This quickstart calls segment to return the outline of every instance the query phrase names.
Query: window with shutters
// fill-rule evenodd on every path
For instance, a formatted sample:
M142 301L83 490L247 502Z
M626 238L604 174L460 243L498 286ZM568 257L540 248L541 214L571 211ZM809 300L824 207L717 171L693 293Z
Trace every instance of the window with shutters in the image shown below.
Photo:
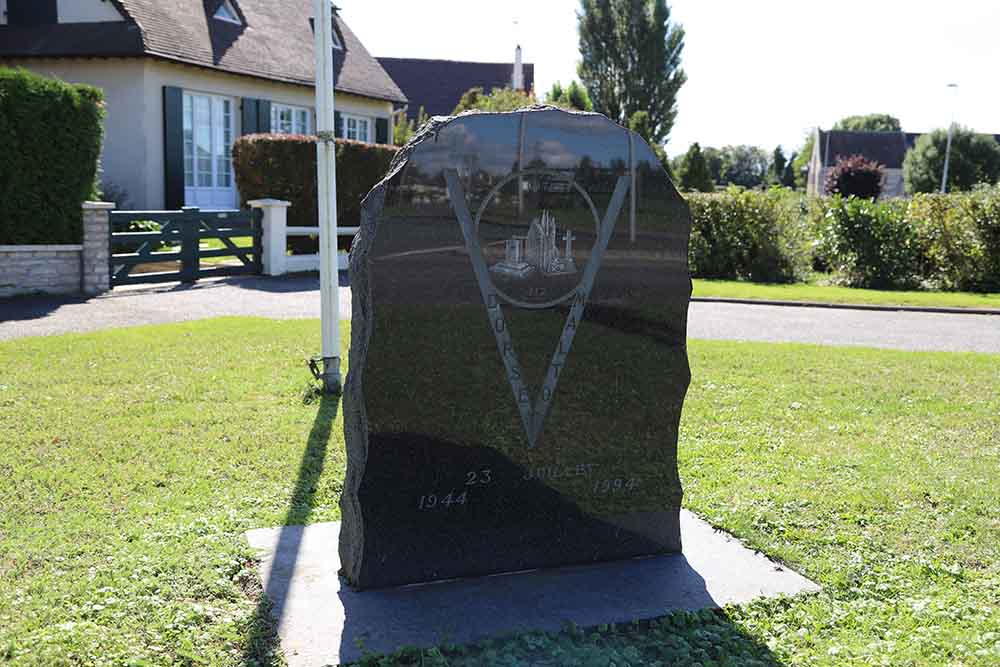
M371 119L367 117L348 114L342 114L341 118L342 130L342 136L348 139L369 143L373 143L372 129L372 124Z
M271 131L275 133L296 134L308 134L312 132L312 109L296 106L279 104L271 102Z
M185 91L183 95L182 121L185 200L187 205L222 207L231 207L235 205L235 189L231 152L235 132L234 101L227 97Z

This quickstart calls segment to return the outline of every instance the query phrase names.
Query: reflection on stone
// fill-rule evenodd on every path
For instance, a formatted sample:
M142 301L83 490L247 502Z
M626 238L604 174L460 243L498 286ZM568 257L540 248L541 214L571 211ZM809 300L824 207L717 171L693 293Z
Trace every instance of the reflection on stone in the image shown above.
M603 117L544 108L504 114L473 114L437 121L402 150L394 176L368 195L350 263L354 300L350 365L344 400L348 463L342 506L341 557L346 578L356 587L366 588L612 559L680 550L678 511L682 495L676 460L677 432L689 375L685 341L690 282L686 266L689 212L645 142Z

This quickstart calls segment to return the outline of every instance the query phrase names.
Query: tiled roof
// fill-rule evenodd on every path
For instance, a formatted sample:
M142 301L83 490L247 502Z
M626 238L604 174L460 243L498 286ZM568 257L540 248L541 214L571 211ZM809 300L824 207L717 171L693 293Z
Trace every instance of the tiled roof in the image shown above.
M422 106L428 115L450 115L465 92L474 87L481 87L487 92L495 88L510 87L514 63L485 63L461 61L385 57L376 59L409 99L408 117L415 118ZM534 81L534 65L526 62L523 66L525 89L532 90Z
M889 169L902 169L904 159L907 151L912 148L921 134L917 133L891 132L866 132L835 130L827 131L820 130L818 134L818 145L821 164L825 166L833 166L840 158L855 155L861 155L870 160L876 161ZM1000 135L993 135L999 143Z
M212 18L223 0L115 0L128 17L128 24L106 23L0 27L0 56L149 55L234 73L311 86L314 81L314 36L311 24L313 3L309 0L231 0L246 22L241 26ZM406 96L367 51L341 17L336 16L336 29L344 50L336 51L336 90L401 103L406 102ZM129 25L138 27L140 38L128 30Z

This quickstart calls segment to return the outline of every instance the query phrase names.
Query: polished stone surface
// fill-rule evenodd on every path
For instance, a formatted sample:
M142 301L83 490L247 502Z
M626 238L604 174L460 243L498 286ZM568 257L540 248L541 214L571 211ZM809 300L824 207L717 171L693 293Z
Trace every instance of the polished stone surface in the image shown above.
M819 590L812 581L744 546L726 533L717 531L691 513L683 510L680 516L684 553L589 565L485 577L373 591L354 592L337 574L340 564L336 556L340 523L331 523L250 530L246 535L252 547L261 551L261 579L272 604L271 613L277 621L281 644L290 667L314 667L356 660L367 652L387 653L404 646L427 647L447 641L461 643L528 630L556 631L569 621L583 627L657 617L677 609L689 610L742 603L761 596L792 595Z
M347 580L360 589L675 552L681 549L678 517L682 493L676 462L677 429L690 374L686 351L686 322L690 288L686 254L690 226L688 208L643 140L598 114L571 113L547 108L503 114L472 114L437 121L401 150L389 177L368 195L349 264L353 296L352 343L344 403L348 466L342 502L341 560Z

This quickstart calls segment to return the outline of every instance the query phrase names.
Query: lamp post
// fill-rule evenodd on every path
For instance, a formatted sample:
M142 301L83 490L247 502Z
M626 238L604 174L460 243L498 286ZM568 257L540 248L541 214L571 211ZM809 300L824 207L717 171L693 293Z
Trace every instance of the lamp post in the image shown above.
M955 122L955 105L953 101L952 110L951 121L948 128L944 166L942 176L940 192L944 195L947 191L947 182L949 170L950 153ZM957 93L958 84L951 83L946 86Z
M319 223L322 354L320 359L313 358L310 363L314 374L322 381L324 394L338 394L341 390L339 310L339 283L337 241L336 167L335 162L333 40L332 36L333 10L331 0L314 0L315 59L316 63L315 101L317 126L318 213Z

